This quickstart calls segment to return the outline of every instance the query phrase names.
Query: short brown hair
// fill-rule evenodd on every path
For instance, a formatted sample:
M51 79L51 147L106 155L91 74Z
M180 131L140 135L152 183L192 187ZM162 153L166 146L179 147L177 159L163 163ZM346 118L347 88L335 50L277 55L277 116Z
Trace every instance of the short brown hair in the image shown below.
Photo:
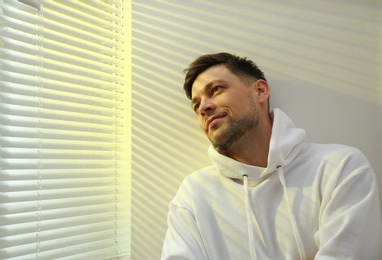
M266 81L264 74L257 66L254 62L250 60L245 57L241 57L228 53L222 52L220 53L203 55L199 57L193 62L192 62L188 68L184 70L185 76L185 82L183 87L187 97L190 99L192 98L192 87L195 81L199 74L211 67L216 65L223 64L234 74L242 80L250 78L257 80L262 79Z

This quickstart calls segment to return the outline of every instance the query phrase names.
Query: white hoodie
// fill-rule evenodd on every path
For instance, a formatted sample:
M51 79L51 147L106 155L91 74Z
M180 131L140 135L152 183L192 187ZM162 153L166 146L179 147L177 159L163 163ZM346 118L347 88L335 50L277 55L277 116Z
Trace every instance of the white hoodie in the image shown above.
M360 259L372 260L382 259L382 222L375 176L368 162L361 152L353 148L341 145L325 145L304 143L305 131L295 128L292 121L281 110L275 109L272 113L273 123L267 169L244 164L220 154L211 146L208 153L214 165L192 173L184 180L175 197L169 204L168 227L162 253L162 259L210 259L214 260L287 259Z

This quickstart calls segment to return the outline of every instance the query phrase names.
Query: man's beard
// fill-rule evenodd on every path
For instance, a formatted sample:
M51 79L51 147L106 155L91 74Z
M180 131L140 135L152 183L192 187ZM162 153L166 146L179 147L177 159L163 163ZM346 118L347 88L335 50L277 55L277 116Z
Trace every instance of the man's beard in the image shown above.
M232 120L226 122L228 125L224 131L223 131L217 136L213 139L209 138L212 144L216 150L226 151L228 149L237 141L248 132L253 129L258 125L259 121L256 107L254 101L250 99L251 104L251 108L249 112L240 118L234 119L230 119Z

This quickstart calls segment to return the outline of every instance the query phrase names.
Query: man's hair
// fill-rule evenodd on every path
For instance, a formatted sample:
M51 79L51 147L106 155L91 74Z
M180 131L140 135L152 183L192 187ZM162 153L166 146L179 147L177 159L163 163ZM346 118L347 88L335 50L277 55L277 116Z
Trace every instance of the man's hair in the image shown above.
M241 79L244 83L248 84L254 80L262 79L266 81L264 74L257 66L254 62L250 60L245 57L241 57L228 53L222 52L220 53L203 55L199 57L193 62L192 62L188 68L184 70L185 76L185 82L183 87L187 97L190 99L192 98L192 87L197 77L203 72L209 68L213 66L222 64L226 66L230 71Z

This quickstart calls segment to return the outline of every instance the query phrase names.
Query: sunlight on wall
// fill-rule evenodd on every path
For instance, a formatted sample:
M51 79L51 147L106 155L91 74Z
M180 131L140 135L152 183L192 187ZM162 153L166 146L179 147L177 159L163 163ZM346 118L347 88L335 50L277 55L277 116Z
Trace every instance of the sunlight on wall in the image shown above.
M133 259L159 259L163 238L167 227L166 218L168 203L173 197L183 178L191 172L209 164L206 150L209 142L198 128L196 119L183 92L183 71L198 55L226 51L251 58L261 67L269 81L283 84L278 88L293 86L294 82L302 83L292 89L298 93L312 94L316 90L337 95L345 100L353 98L377 106L382 105L381 56L381 19L380 5L372 1L361 2L351 1L345 3L328 1L312 2L288 1L287 5L279 1L259 1L254 4L243 1L152 1L145 0L133 2L132 12L133 56L132 78L133 92L133 154L132 249ZM295 96L286 97L273 93L278 104L288 107L297 106Z

